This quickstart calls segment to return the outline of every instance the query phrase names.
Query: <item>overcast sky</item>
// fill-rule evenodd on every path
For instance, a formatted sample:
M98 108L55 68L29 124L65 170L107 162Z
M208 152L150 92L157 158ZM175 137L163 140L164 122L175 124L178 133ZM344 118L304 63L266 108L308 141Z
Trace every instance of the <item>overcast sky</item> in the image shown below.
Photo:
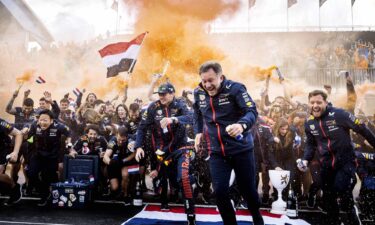
M88 0L84 1L68 0L25 0L50 31L57 41L63 41L76 40L80 41L93 38L99 34L105 34L107 30L112 31L116 30L116 12L110 8L111 4L113 0ZM241 0L242 4L238 12L233 16L229 18L225 17L219 18L212 23L214 27L218 31L223 30L242 31L247 30L248 23L253 30L256 28L286 28L288 14L290 26L319 26L319 0L298 0L298 3L292 6L287 13L287 0L257 0L254 7L248 10L248 0ZM320 8L320 24L324 27L336 27L351 26L352 22L351 5L351 0L329 0ZM375 0L356 0L353 9L353 21L356 26L375 26ZM120 4L120 17L119 23L121 29L131 29L135 18L135 11L129 16L125 5Z

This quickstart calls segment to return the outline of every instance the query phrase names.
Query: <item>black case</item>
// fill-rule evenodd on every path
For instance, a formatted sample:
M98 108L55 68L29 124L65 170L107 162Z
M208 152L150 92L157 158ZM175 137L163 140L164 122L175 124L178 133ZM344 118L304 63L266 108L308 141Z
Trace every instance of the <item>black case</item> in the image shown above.
M53 207L66 208L83 208L92 201L92 193L95 188L98 179L99 167L99 160L98 156L77 156L74 160L66 155L65 154L64 161L64 174L65 182L60 182L51 184L51 204Z

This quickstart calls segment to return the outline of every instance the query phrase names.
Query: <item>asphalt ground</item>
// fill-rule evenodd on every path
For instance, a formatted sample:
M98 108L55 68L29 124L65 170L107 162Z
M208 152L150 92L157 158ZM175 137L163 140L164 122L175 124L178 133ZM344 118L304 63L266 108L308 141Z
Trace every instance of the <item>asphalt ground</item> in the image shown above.
M47 225L51 224L70 225L108 225L112 224L117 225L121 224L142 210L142 207L124 206L122 202L108 201L96 201L83 209L75 209L43 207L37 207L37 198L23 198L19 203L13 206L6 206L0 203L0 224L20 224ZM313 225L327 225L324 219L325 215L319 210L301 209L299 212L299 218L304 220ZM362 222L365 225L375 224L374 221ZM1 197L0 202L4 201L6 197ZM206 207L215 207L213 206L203 206ZM158 203L150 203L154 205Z

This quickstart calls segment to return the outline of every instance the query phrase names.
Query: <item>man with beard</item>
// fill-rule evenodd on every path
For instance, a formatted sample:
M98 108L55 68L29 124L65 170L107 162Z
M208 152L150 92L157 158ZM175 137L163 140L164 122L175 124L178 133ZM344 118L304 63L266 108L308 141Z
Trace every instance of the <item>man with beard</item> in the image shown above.
M318 149L320 165L320 171L323 194L323 201L326 206L328 224L341 224L339 213L340 209L346 213L341 217L343 224L352 224L357 225L361 223L356 206L354 204L352 191L356 183L356 165L354 149L350 136L350 129L361 135L375 148L375 135L360 120L348 112L341 109L329 106L327 100L327 94L321 90L316 90L309 93L308 97L309 105L311 109L311 115L305 123L306 142L304 155L302 160L297 160L297 165L301 171L306 171L308 162L312 160L316 149Z
M255 225L263 225L264 221L259 210L260 204L259 198L256 187L255 171L254 146L252 135L249 131L256 122L258 114L255 104L251 98L243 84L227 80L222 73L222 69L219 63L212 61L208 61L201 65L199 71L201 82L194 92L194 127L196 135L195 140L195 145L196 151L199 151L199 146L201 142L204 127L206 127L209 138L211 155L209 161L213 187L216 195L218 209L225 225L236 225L237 223L235 212L232 206L229 194L229 182L232 170L234 170L239 188L241 194L247 204Z
M102 136L99 135L99 127L96 125L87 125L85 129L85 134L78 139L68 154L74 158L77 154L80 155L96 155L101 158L103 158L104 154L105 151L107 147L107 143L106 139Z

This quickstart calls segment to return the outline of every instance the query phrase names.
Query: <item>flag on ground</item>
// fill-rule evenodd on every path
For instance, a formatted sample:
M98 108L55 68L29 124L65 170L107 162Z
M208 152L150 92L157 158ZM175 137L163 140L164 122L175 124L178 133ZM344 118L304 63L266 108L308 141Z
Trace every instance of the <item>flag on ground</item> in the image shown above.
M180 206L175 206L170 208L170 211L166 212L161 211L159 205L146 205L144 209L139 213L132 218L123 223L123 225L157 225L161 224L166 225L186 225L186 216L185 212L184 207ZM202 225L219 225L223 224L222 219L218 211L214 208L195 207L196 218L197 224ZM289 219L286 215L282 215L272 214L265 211L261 211L264 220L264 224L269 225L286 225L284 224L293 225L308 225L310 224L301 219ZM236 213L237 220L239 225L249 225L253 224L251 215L250 215L248 210L238 209Z
M130 165L132 166L128 166L128 173L131 174L135 174L139 173L139 165Z
M82 93L78 88L74 88L76 89L73 89L73 93L78 97L78 96L82 95Z
M288 7L289 8L298 2L296 1L298 0L288 0L287 8Z
M37 83L40 84L46 83L46 81L40 76L38 76L36 80Z
M128 71L130 73L133 71L140 49L142 43L145 36L147 32L141 34L134 39L129 42L120 42L112 44L106 45L103 49L99 50L100 55L102 58L103 62L107 67L107 78L115 76L120 72Z

